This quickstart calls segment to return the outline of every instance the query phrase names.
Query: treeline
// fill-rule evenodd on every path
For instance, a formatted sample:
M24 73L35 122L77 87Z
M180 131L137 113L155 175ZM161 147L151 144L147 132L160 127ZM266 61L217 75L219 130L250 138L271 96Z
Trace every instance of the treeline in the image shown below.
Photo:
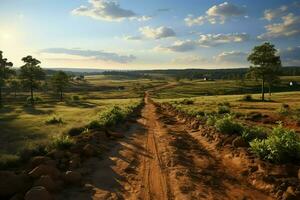
M68 86L72 77L62 71L57 71L47 78L46 71L40 67L41 62L35 58L31 56L27 56L21 59L24 64L18 69L13 69L13 63L8 61L8 59L3 56L3 52L0 50L0 107L4 106L3 105L3 89L8 88L12 91L14 91L14 96L16 97L17 92L23 91L30 91L30 96L26 100L26 102L33 106L38 99L34 96L34 92L40 88L43 87L48 90L50 89L56 92L60 101L62 101L63 97L63 93Z
M237 80L245 77L249 70L248 68L237 68L235 69L179 69L157 70L148 70L126 71L107 71L103 72L104 75L121 76L133 78L155 78L165 76L171 77L177 79L188 79L192 80L208 78L206 79L216 79L233 80ZM300 76L300 67L294 66L290 66L288 67L282 67L280 76Z

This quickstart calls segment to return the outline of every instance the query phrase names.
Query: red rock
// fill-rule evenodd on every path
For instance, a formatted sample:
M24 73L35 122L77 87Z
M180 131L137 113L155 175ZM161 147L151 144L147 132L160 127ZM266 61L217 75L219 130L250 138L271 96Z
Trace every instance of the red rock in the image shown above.
M82 177L80 173L75 171L67 171L64 176L64 180L65 182L70 184L79 185L81 182Z
M52 200L52 198L48 191L47 191L45 187L39 186L37 186L32 188L26 193L25 198L25 200Z
M38 178L43 175L48 175L52 177L54 179L58 178L60 175L60 171L56 168L55 167L42 164L43 165L40 165L35 168L28 174L29 176L34 178Z

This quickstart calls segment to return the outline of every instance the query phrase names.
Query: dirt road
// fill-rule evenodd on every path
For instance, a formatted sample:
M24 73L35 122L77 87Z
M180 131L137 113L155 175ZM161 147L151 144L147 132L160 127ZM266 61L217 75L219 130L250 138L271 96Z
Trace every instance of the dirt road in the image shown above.
M213 145L206 141L197 130L192 130L187 127L184 122L179 120L170 113L164 110L158 109L146 95L145 102L145 107L143 108L141 118L130 124L129 130L125 133L126 137L118 141L114 141L109 144L111 149L100 161L98 158L92 158L84 164L83 168L91 171L85 176L84 187L71 188L62 195L61 199L99 199L159 200L176 199L180 200L199 199L214 199L218 200L227 199L241 199L266 200L273 198L253 188L239 172L239 170L228 164L227 160L224 159L224 153L216 150Z

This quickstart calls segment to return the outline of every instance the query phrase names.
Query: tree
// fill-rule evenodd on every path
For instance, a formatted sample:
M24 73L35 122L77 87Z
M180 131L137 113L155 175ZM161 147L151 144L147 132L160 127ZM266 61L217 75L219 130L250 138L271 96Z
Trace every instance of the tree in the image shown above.
M268 77L274 76L278 76L279 73L281 68L281 63L280 56L277 55L277 51L273 45L267 42L266 42L262 44L262 45L254 47L251 53L247 58L249 62L253 64L254 65L250 67L250 73L256 78L258 78L262 80L262 101L264 101L265 85L265 83Z
M281 80L280 79L278 75L276 74L270 74L272 75L268 75L266 78L266 81L268 85L269 91L269 96L271 96L272 92L272 86L280 83Z
M21 85L19 81L15 79L9 81L9 85L11 89L14 93L14 96L16 100L17 95L17 91L20 89Z
M12 62L8 62L6 58L3 58L3 53L4 52L0 51L0 107L1 107L3 103L2 100L2 88L3 88L5 84L7 79L12 75L14 74L14 70L13 70L10 68L14 65L13 64Z
M60 97L60 101L64 100L63 99L63 93L66 88L69 84L69 77L65 72L61 71L60 71L53 75L53 76L51 80L51 83L54 88L58 93L59 91Z
M21 59L23 60L21 61L25 62L25 65L21 67L20 72L20 79L21 79L24 86L30 89L30 95L31 93L30 100L32 105L34 105L34 98L33 91L38 88L41 80L44 80L45 76L45 74L43 70L39 65L41 62L31 56L28 56Z

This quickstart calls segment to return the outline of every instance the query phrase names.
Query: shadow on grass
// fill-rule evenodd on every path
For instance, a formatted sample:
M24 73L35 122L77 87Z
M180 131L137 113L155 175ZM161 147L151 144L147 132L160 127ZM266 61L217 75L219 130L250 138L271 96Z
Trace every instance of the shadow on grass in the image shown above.
M36 107L28 106L24 106L23 109L25 113L33 115L37 115L50 114L54 112L51 110L45 110L37 109Z
M87 108L93 108L98 106L97 104L86 102L79 101L77 102L72 102L68 101L67 100L66 105L72 107Z

